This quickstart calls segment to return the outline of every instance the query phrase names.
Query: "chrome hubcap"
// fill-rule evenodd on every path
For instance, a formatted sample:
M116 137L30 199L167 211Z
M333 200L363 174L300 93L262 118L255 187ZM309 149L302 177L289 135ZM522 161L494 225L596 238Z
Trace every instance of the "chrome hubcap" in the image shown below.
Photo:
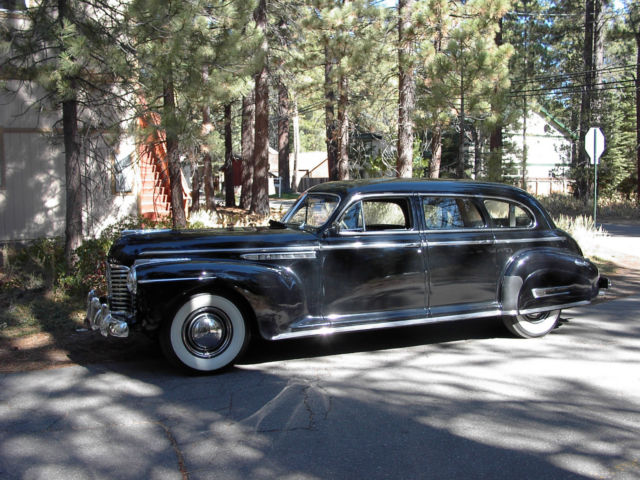
M539 323L543 321L549 317L550 312L542 312L540 313L524 315L524 317L528 322L533 323Z
M191 313L183 325L182 334L183 342L186 348L194 355L203 358L210 358L219 354L227 348L231 340L232 334L232 327L231 322L227 315L222 311L211 307L200 309Z

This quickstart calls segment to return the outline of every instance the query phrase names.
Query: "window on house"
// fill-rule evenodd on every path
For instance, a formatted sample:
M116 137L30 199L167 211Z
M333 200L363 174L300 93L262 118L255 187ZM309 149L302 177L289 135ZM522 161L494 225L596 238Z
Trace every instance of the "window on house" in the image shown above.
M133 189L133 175L132 154L121 157L116 157L114 161L114 187L115 193L130 193Z
M467 228L483 228L485 223L476 205L469 198L439 197L427 197L423 199L423 208L425 216L426 228L430 230L462 229Z
M484 204L492 220L494 226L500 228L524 228L533 226L534 222L532 215L528 211L514 203L501 200L485 200Z

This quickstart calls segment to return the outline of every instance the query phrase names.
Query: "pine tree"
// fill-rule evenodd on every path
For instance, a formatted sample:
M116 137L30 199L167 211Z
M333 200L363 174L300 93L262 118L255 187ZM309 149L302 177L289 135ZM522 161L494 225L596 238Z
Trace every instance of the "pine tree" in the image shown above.
M0 27L4 52L0 65L5 77L18 79L10 88L27 88L36 83L45 93L37 100L38 108L57 111L62 118L65 165L66 214L65 227L65 259L69 267L74 263L74 250L80 245L83 235L83 180L81 172L86 159L82 152L87 152L95 158L100 158L99 152L104 143L101 139L95 141L95 132L108 130L116 134L119 130L117 112L121 109L123 97L119 87L128 68L123 54L129 47L121 41L119 33L123 16L117 5L75 0L40 1L23 11L22 21L2 23Z

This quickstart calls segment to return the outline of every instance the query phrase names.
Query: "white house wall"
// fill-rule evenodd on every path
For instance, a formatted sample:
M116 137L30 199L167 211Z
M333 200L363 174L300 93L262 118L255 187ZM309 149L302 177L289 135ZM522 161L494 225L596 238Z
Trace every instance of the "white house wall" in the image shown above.
M0 242L29 240L44 237L64 236L65 212L65 190L64 155L61 128L56 122L60 119L55 112L48 112L29 107L38 99L38 92L25 86L18 90L18 82L8 82L18 93L0 95L0 203ZM88 236L95 236L107 225L129 215L137 213L137 183L133 181L133 192L115 195L112 185L113 176L112 163L113 152L105 151L104 160L100 162L87 160L83 180L85 184L84 233ZM125 143L124 150L130 150L131 146Z
M548 178L552 176L552 172L565 174L569 164L569 156L572 143L557 129L536 112L531 112L527 120L527 133L526 137L527 149L527 158L526 173L528 178ZM510 139L516 147L518 154L509 158L519 168L519 177L523 152L523 138L522 131L517 132L509 132Z

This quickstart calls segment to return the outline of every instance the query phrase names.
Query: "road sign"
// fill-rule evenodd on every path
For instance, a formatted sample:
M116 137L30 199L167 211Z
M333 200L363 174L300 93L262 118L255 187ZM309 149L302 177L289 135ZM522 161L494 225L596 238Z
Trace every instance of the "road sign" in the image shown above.
M600 128L596 127L590 128L585 137L585 149L587 153L591 159L591 164L598 164L600 157L604 151L605 147L605 138Z

